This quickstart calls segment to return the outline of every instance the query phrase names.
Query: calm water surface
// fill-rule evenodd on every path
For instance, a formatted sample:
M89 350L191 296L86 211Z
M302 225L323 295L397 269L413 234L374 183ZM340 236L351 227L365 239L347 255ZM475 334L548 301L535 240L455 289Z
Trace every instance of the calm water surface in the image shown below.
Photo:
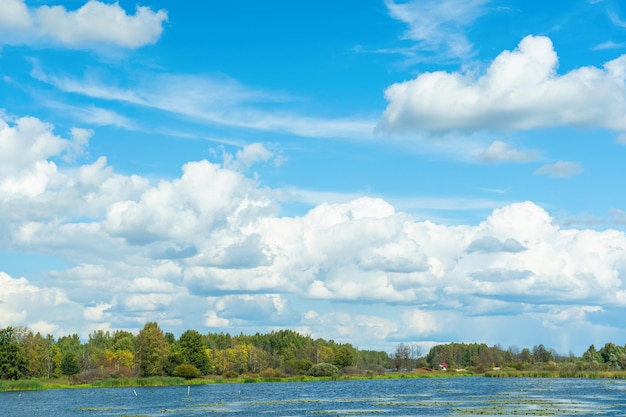
M229 384L192 386L188 395L188 387L147 387L104 389L75 389L0 393L0 417L44 417L200 416L363 416L367 415L400 416L544 415L573 416L595 415L626 416L626 381L616 380L494 378L470 377L450 379L415 379L281 383Z

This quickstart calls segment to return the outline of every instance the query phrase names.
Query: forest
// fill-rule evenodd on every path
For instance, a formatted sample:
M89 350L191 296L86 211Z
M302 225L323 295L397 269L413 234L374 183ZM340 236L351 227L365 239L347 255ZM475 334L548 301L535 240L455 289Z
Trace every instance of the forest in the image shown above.
M483 343L452 343L436 345L425 355L417 345L400 343L393 354L381 351L361 350L347 343L337 343L333 340L317 339L289 330L273 331L267 334L241 335L234 336L227 333L214 333L202 334L195 330L187 330L177 338L171 333L164 332L156 322L149 322L136 334L126 331L94 331L85 342L76 334L56 338L52 335L43 336L24 327L8 327L0 329L0 379L7 380L67 378L71 383L80 384L108 378L168 376L190 378L217 376L233 378L243 375L254 377L275 378L298 375L323 376L373 376L397 372L401 373L454 371L463 370L476 375L495 370L602 371L618 371L626 368L626 347L608 343L598 350L592 345L580 358L572 354L562 355L541 345L528 348L489 346Z

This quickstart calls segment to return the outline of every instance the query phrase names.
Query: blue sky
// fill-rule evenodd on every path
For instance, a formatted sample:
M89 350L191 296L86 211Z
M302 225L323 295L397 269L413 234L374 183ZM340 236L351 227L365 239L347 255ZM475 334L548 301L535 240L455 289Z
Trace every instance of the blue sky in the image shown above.
M480 0L204 1L193 5L167 1L3 0L0 9L0 326L21 325L56 335L78 332L83 338L96 329L139 329L150 319L176 334L191 328L204 332L254 333L286 328L367 348L393 351L398 343L482 342L529 347L541 343L563 353L581 354L590 344L621 343L626 335L621 319L626 305L626 203L622 188L626 171L626 10L618 1L586 0L559 2Z

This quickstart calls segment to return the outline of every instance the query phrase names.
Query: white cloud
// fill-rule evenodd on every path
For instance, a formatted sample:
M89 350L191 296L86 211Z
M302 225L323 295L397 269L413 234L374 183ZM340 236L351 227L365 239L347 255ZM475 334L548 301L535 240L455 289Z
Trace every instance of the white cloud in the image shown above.
M591 48L593 50L605 50L618 49L622 49L626 47L626 43L617 43L613 41L609 41L598 44Z
M557 329L562 325L574 322L584 322L588 313L601 312L602 308L598 306L588 307L590 306L568 306L564 307L556 306L550 309L549 313L542 318L545 326L550 328Z
M607 63L601 68L587 66L574 69L563 75L557 74L558 59L550 39L542 36L526 36L514 51L505 51L496 57L484 74L477 77L472 74L439 72L426 72L412 80L394 84L386 90L385 95L389 102L379 126L381 130L393 133L423 132L442 133L454 131L507 130L542 128L557 126L597 127L626 131L626 55Z
M370 140L374 138L375 119L358 117L318 118L272 109L273 104L284 102L291 99L282 93L265 91L246 86L231 78L223 76L205 76L182 74L142 74L140 78L142 82L129 88L120 88L91 75L81 79L48 75L35 63L31 75L38 80L48 83L63 91L71 92L98 99L123 102L142 107L161 110L172 114L185 116L207 123L266 131L286 132L305 137L332 137L362 140ZM93 117L97 123L99 116L106 120L108 115L101 112L85 112L85 117ZM112 118L118 125L122 125L119 118Z
M228 154L223 155L224 162L223 163L224 166L239 171L244 171L246 170L256 163L268 161L273 159L278 167L284 160L284 157L277 155L273 152L267 149L266 146L260 143L253 143L244 146L243 148L237 151L235 156Z
M275 192L231 166L203 161L186 163L179 178L153 182L141 177L116 174L103 157L83 165L58 158L76 147L82 149L89 132L76 131L72 140L55 135L51 127L36 119L22 118L0 128L1 147L0 184L36 173L40 166L48 166L46 185L32 194L0 192L0 250L44 255L64 261L37 281L0 274L0 325L28 324L56 327L60 330L139 326L149 319L176 326L231 326L254 331L261 326L308 328L325 338L324 326L335 320L328 332L363 346L418 339L445 340L452 336L450 323L462 323L463 328L493 329L494 344L509 319L535 334L560 323L571 332L600 327L592 322L608 308L626 307L626 236L617 230L580 230L561 226L542 208L531 202L504 204L479 224L453 226L415 219L383 199L363 197L341 202L319 204L302 216L277 216ZM270 156L262 146L240 150L242 166ZM370 331L378 339L367 342L359 333ZM63 166L50 165L53 157Z
M398 327L398 323L373 314L353 314L343 311L338 311L321 314L311 310L304 313L300 325L296 329L303 334L309 334L314 338L318 338L331 339L340 342L348 342L360 348L387 350L389 347L385 340L388 334Z
M415 0L399 3L392 0L386 0L386 4L392 17L408 24L409 28L404 34L404 38L415 41L417 45L404 53L417 56L418 60L433 53L439 57L460 58L467 58L473 54L473 46L465 34L466 27L470 24L484 12L484 6L490 0Z
M70 114L73 118L85 124L100 126L113 126L128 130L140 130L136 122L131 119L112 110L92 105L74 106L56 102L46 101L45 105L55 110L60 111L66 114Z
M85 308L83 314L83 318L88 321L95 322L101 322L108 319L110 320L110 315L105 312L114 306L111 304L101 303L94 306L90 306Z
M110 4L95 0L90 0L78 9L70 11L59 5L53 6L45 5L29 9L23 0L4 0L0 6L0 35L4 34L4 43L13 44L34 44L47 43L73 48L91 48L100 45L114 45L130 49L134 49L155 43L161 36L163 29L163 23L168 20L166 10L153 11L148 7L136 6L135 15L129 15L117 2Z
M228 295L217 298L213 298L211 304L207 317L211 315L211 311L215 312L214 319L219 318L227 320L230 324L239 326L255 324L260 324L264 326L271 325L277 323L282 324L293 323L293 311L288 301L283 298L280 294L273 294Z
M568 161L557 161L556 163L544 165L535 170L535 174L546 175L558 178L569 178L576 175L581 174L584 170L582 164L578 162Z
M535 160L538 155L538 151L522 151L511 148L510 145L500 141L494 141L478 155L478 160L486 162L505 162L509 161L514 162L529 162Z
M59 326L42 320L32 323L28 327L35 333L39 332L43 335L57 335L59 330Z
M32 23L27 7L23 0L5 0L0 3L0 30L15 30L26 29L30 27Z
M142 244L165 239L188 239L194 236L200 231L207 236L214 229L232 225L241 226L261 213L272 212L273 204L262 191L256 188L256 183L239 173L205 161L185 163L182 177L173 181L162 181L156 186L148 189L134 200L119 201L110 206L103 227L113 235L123 237L129 242L136 244Z
M626 22L622 20L618 14L615 12L611 10L607 11L608 16L612 23L619 27L626 28Z
M57 288L45 288L30 282L25 278L14 278L4 272L0 271L0 304L0 327L5 327L11 325L19 325L25 323L41 324L44 320L48 322L62 319L61 311L78 308L68 298L66 293L62 290Z
M57 186L63 179L54 162L50 161L50 157L61 156L66 159L72 159L76 156L82 154L92 132L84 129L72 129L72 139L64 139L52 133L52 126L48 125L33 117L23 117L10 124L0 117L0 146L3 150L0 154L0 193L32 197L43 194L48 188Z
M210 311L205 314L204 319L204 325L209 328L226 328L230 327L230 322L229 320L218 317L216 312Z
M408 309L403 312L401 316L401 321L398 331L393 333L390 337L400 339L413 338L422 340L426 339L441 330L452 324L447 313L440 313L424 311L419 309Z

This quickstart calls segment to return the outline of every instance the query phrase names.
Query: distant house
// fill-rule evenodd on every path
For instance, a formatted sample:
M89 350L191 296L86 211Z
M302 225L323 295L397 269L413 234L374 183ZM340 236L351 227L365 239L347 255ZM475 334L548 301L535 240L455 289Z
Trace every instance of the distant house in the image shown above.
M448 364L444 362L443 362L439 365L440 367L443 371L447 371L448 367Z

